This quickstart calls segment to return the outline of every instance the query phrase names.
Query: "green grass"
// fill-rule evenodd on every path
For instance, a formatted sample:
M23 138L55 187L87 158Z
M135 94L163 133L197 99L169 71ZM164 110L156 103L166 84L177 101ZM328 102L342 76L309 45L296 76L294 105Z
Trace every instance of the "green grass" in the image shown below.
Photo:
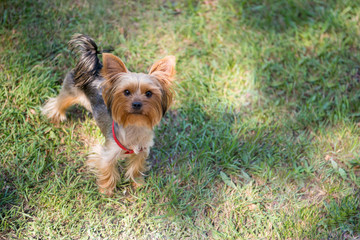
M330 239L354 239L360 237L360 66L360 2L351 0L261 0L157 1L59 1L11 1L5 0L0 3L0 157L0 238L11 239ZM74 107L69 112L69 121L55 126L40 114L40 107L47 98L55 96L67 71L74 66L74 60L65 46L73 33L84 33L93 37L102 49L113 49L113 53L122 58L131 71L146 72L154 61L166 55L176 55L177 61L176 102L156 131L155 146L152 150L149 161L153 167L147 173L145 187L134 190L127 181L119 182L114 196L110 199L98 193L94 177L84 166L86 155L91 146L104 140L94 121L82 108Z

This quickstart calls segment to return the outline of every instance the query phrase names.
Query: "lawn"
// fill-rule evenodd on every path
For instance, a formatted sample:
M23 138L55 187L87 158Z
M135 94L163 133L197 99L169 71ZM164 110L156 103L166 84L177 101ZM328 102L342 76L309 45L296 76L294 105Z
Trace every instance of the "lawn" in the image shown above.
M53 0L2 0L0 4L0 189L0 239L356 239L360 237L360 2L352 0L237 0L176 1ZM130 71L146 72L155 61L167 55L175 55L177 59L176 101L156 130L155 145L150 154L146 183L142 188L134 189L123 177L112 197L100 195L93 176L84 165L90 147L104 140L91 115L76 105L68 113L68 121L54 125L39 113L41 105L59 92L63 78L76 62L66 46L73 33L84 33L94 38L102 50L111 52L122 59Z

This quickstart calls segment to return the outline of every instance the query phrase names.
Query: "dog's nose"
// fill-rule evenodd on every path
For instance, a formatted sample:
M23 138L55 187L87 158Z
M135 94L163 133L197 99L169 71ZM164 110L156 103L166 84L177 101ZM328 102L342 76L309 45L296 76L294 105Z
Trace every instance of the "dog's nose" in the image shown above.
M140 110L142 106L142 103L140 102L133 102L132 104L132 108L135 110Z

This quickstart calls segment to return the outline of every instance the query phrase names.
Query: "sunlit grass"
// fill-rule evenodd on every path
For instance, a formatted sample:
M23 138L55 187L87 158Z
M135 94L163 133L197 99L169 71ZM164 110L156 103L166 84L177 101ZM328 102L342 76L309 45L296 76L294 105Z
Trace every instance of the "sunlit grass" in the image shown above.
M360 237L359 210L360 143L359 139L360 93L359 55L360 45L360 4L355 1L315 1L309 0L249 1L140 1L136 2L90 1L6 1L0 3L1 20L0 35L0 123L0 238L12 239L108 239L322 239L343 237L350 239ZM122 59L131 71L146 72L154 61L169 54L177 56L176 102L156 131L155 146L152 150L149 161L152 168L147 173L146 184L142 189L133 190L127 181L119 182L114 196L110 199L98 193L94 177L83 165L91 145L104 141L90 114L80 107L71 108L68 122L57 125L52 124L40 114L40 107L46 99L58 94L63 76L75 63L65 45L73 33L85 33L93 37L103 50L110 50Z

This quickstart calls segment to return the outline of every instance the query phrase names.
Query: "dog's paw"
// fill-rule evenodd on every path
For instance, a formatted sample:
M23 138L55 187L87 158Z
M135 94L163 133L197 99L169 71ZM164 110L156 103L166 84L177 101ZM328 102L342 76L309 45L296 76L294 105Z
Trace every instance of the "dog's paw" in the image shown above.
M145 185L146 183L143 176L138 177L134 178L131 184L133 188L139 188Z
M52 122L57 123L62 122L66 120L66 116L65 113L59 111L57 104L57 99L55 98L50 98L46 103L41 109L42 114L51 120Z
M109 197L113 196L114 192L113 188L112 190L104 188L99 187L99 192Z

